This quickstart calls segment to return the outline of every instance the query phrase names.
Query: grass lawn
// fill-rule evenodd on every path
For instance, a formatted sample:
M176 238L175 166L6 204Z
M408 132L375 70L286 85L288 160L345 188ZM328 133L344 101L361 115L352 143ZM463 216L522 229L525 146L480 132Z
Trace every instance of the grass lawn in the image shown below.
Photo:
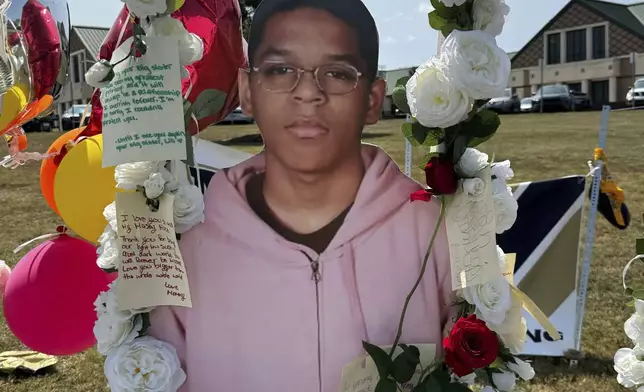
M626 300L622 293L620 278L623 266L634 254L634 241L644 230L640 219L644 205L644 161L641 150L644 145L644 111L611 113L607 151L610 161L610 168L619 183L626 192L627 202L633 216L631 228L623 233L615 229L600 217L598 222L582 348L586 356L578 369L569 369L566 361L538 360L539 377L528 383L521 384L520 389L527 392L566 391L605 392L622 390L618 385L612 370L612 356L619 347L630 347L623 331L623 323L631 314L624 304ZM494 156L496 160L511 159L518 181L545 179L588 172L586 162L592 156L599 130L600 112L581 113L511 115L502 117L503 123L495 138L481 148ZM2 226L0 241L0 257L13 266L25 252L14 255L11 250L19 244L42 234L52 232L61 221L49 210L39 191L39 164L32 163L16 170L0 170L0 214ZM48 391L83 392L107 391L102 373L102 357L92 350L76 356L61 359L54 372L36 377L0 377L0 392L43 392ZM404 162L404 142L399 130L402 120L388 120L369 128L365 135L365 141L383 146L402 166ZM228 140L256 133L255 125L214 126L204 132L203 137L212 140ZM44 151L59 133L29 134L30 151ZM0 319L0 351L25 349L14 338ZM259 151L262 146L246 144L238 147L253 152ZM416 165L413 175L422 180L422 171ZM419 151L415 156L418 160L422 156Z

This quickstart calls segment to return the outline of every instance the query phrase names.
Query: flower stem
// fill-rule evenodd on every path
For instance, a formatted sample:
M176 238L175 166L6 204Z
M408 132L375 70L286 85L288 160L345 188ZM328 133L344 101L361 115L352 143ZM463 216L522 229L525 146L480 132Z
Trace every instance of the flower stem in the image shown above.
M401 314L396 337L390 351L389 356L392 357L401 337L403 325L408 306L412 297L420 284L425 273L430 255L445 214L446 205L445 196L440 196L441 204L440 213L423 261L420 273L412 289L407 296Z

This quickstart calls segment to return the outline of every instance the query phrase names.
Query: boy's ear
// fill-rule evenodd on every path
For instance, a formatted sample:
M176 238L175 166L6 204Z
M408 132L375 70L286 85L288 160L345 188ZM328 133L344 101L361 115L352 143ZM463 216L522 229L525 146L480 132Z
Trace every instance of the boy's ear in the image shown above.
M240 105L244 114L253 117L253 109L251 100L250 81L250 71L244 69L240 69L238 73L238 85Z
M378 77L373 81L369 94L368 103L368 107L366 119L366 125L372 125L376 123L380 120L385 97L386 95L386 82L382 78Z

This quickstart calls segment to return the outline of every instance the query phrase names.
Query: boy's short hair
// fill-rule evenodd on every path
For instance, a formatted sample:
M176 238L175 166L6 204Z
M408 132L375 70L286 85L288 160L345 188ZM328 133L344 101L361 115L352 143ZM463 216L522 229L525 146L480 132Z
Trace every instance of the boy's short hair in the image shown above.
M379 36L374 18L361 0L263 0L257 8L252 21L248 43L248 59L252 68L255 54L262 41L264 28L269 19L277 13L291 11L301 8L313 8L328 12L354 29L357 34L360 55L366 66L365 76L372 81L376 76L378 71L379 51Z

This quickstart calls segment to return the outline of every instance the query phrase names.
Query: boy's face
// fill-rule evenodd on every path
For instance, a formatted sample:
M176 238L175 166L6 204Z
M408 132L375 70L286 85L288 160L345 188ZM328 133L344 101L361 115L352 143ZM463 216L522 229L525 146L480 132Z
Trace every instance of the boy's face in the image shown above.
M312 72L303 72L296 88L289 92L267 91L260 81L265 73L241 71L240 76L240 99L243 110L254 117L261 131L266 147L266 153L287 169L305 173L317 173L331 170L344 160L359 154L360 138L364 126L378 122L385 94L385 84L383 80L370 81L363 76L359 77L356 88L344 94L329 94L320 90ZM327 12L308 8L301 8L293 11L278 13L266 23L261 44L255 54L253 66L262 69L270 66L272 71L278 66L281 73L298 69L313 70L321 66L331 65L341 69L351 66L364 74L366 70L360 55L357 36L351 27ZM330 75L338 74L326 72Z

